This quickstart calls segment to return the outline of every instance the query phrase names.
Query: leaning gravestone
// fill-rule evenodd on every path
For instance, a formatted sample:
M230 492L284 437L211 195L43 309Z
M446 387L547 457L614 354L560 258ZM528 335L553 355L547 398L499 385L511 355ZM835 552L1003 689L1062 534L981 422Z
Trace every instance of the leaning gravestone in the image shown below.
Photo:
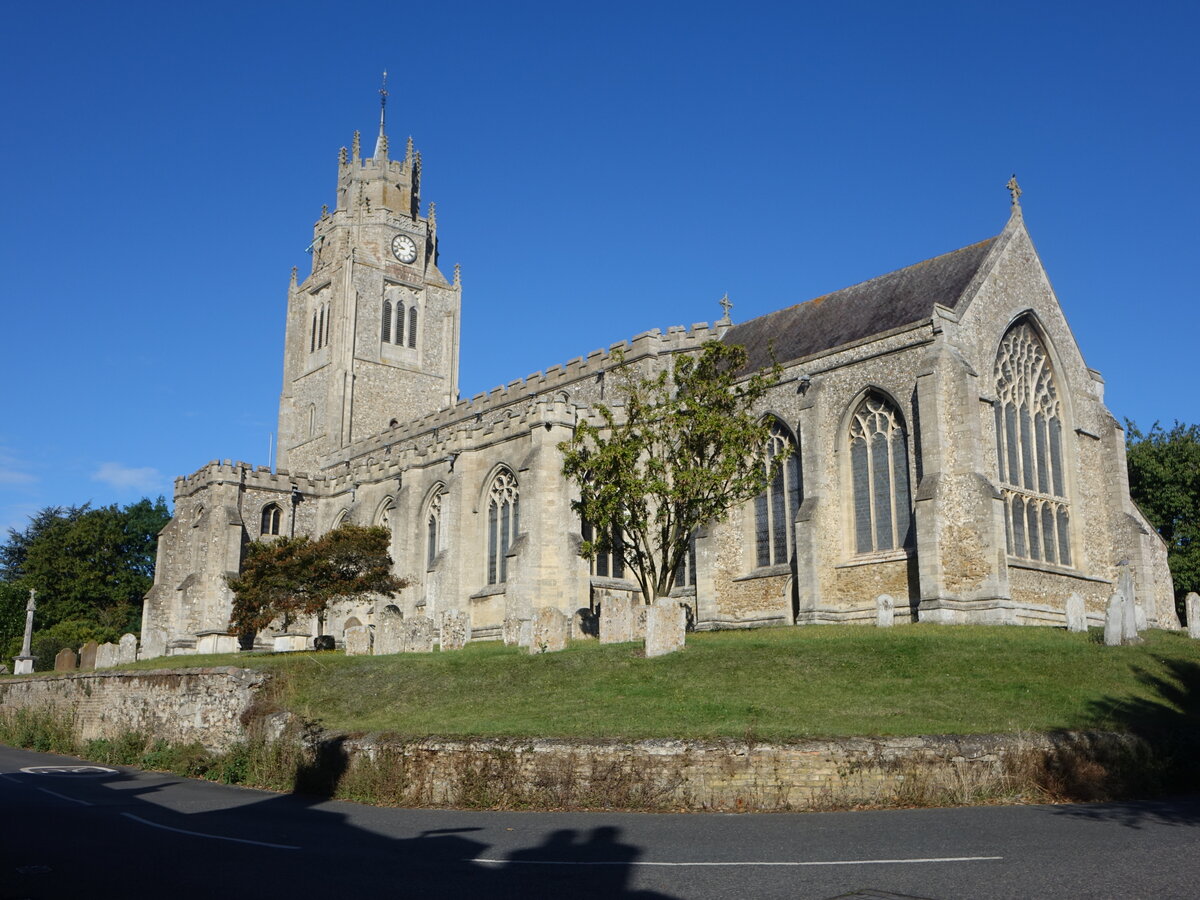
M364 655L370 655L372 648L372 634L368 626L362 625L356 625L346 629L344 633L344 641L345 655L349 656Z
M633 639L631 598L624 594L610 594L601 601L599 633L600 644L629 642Z
M403 615L399 609L393 605L388 605L380 612L379 625L374 648L374 655L383 655L399 653L402 649L402 631Z
M1185 612L1187 620L1187 627L1189 636L1194 639L1200 639L1200 595L1195 592L1189 592L1185 599Z
M95 660L95 669L102 669L111 668L117 664L118 654L119 647L110 641L100 645L97 649Z
M416 615L408 619L403 620L401 626L402 637L401 646L403 652L414 652L427 653L432 652L434 640L434 628L433 621L426 615Z
M63 648L55 657L54 671L59 672L73 671L77 669L78 663L78 657L75 651L70 648Z
M119 640L118 662L121 664L131 663L137 661L138 640L136 636L131 633L126 633Z
M1069 632L1078 633L1083 633L1087 631L1087 623L1084 599L1077 593L1072 593L1067 599L1065 606L1066 625Z
M893 599L890 595L884 594L876 597L876 623L877 627L892 627L894 624L895 612L895 603Z
M441 614L441 623L439 631L439 646L442 651L461 650L470 639L471 628L468 614L460 611L446 611Z
M536 610L533 618L531 638L528 650L532 654L562 651L566 648L568 623L566 616L558 609L551 607L544 607Z
M668 654L682 649L685 643L686 623L686 610L677 600L670 598L659 598L652 607L646 607L645 632L645 654L647 658Z
M90 671L96 669L96 663L98 644L93 641L89 641L82 646L80 650L80 658L79 669L82 671Z

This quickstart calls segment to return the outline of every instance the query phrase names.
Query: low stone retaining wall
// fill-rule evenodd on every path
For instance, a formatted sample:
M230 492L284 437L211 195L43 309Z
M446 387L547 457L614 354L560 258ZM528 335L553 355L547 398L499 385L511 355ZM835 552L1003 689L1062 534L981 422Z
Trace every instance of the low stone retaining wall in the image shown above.
M139 732L177 744L199 743L212 752L224 752L244 736L243 716L269 676L249 669L222 666L218 668L127 672L99 672L0 680L0 713L29 708L54 712L72 720L76 738L82 741L117 737L128 732Z

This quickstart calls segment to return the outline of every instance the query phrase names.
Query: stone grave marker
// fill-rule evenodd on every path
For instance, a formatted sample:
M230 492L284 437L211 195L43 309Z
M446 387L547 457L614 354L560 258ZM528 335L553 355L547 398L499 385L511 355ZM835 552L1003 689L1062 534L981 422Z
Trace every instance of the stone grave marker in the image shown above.
M118 656L118 644L107 642L98 646L95 659L95 669L101 669L112 668L117 664Z
M96 662L98 645L93 641L89 641L82 646L80 650L80 658L79 669L82 671L90 671L96 669Z
M1065 612L1067 628L1069 632L1082 633L1087 631L1087 621L1084 600L1078 593L1073 593L1067 598Z
M344 635L344 647L346 656L371 655L372 649L372 633L369 627L364 625L355 625L346 629Z
M1104 635L1105 645L1112 646L1140 643L1141 639L1137 633L1137 620L1132 575L1128 566L1122 566L1116 588L1107 603Z
M670 598L659 598L652 607L646 607L646 624L645 653L646 657L655 657L681 650L685 645L686 622L686 610L677 600Z
M1185 599L1185 612L1187 620L1187 627L1189 636L1194 639L1200 639L1200 595L1195 592L1189 592Z
M571 618L571 638L576 639L593 639L598 637L599 620L595 611L588 607L580 607Z
M602 599L600 613L599 638L601 644L629 642L633 640L632 608L630 596L623 594L609 594Z
M567 646L568 621L562 611L552 607L543 607L536 610L532 622L532 631L528 652L532 654L563 651Z
M75 651L70 648L63 648L55 657L54 671L59 672L75 671L78 666L78 657Z
M649 608L646 604L642 602L640 594L631 601L632 609L631 619L633 640L645 640Z
M441 620L439 632L439 646L442 651L461 650L470 639L471 626L468 613L452 610L441 613Z
M311 635L299 633L289 632L280 634L273 636L273 652L290 652L303 651L308 649L308 643Z
M120 664L130 663L137 660L138 640L134 634L130 633L126 633L119 639L119 645L118 660Z
M402 637L401 647L403 652L414 652L427 653L432 652L434 641L434 627L432 619L424 615L416 615L408 619L403 620L401 625Z
M877 627L892 627L894 624L895 612L895 604L894 600L890 595L882 594L877 597L875 602L876 606L876 623Z
M506 616L502 625L502 638L505 646L516 646L521 645L521 631L523 622L529 621L516 616Z
M381 612L379 618L379 625L374 648L375 655L384 655L402 652L402 631L403 615L399 608L393 605L388 605Z

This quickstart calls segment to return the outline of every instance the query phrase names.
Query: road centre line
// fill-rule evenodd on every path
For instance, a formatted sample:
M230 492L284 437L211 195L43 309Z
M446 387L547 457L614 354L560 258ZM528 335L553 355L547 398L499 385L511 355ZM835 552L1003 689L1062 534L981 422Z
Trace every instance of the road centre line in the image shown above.
M283 850L301 850L300 846L285 845L204 833L181 829L149 821L129 812L121 813L121 815L151 827L171 832L192 836L226 841Z
M683 862L615 860L611 861L561 860L540 860L476 858L471 861L476 863L505 865L509 864L530 865L675 867L793 867L875 865L990 861L1003 860L1003 856L967 856L961 857L887 859L795 861L731 861L727 862L707 861Z
M12 782L20 784L24 784L24 781L9 774L5 773L0 773L0 777Z
M87 806L92 806L93 804L88 801L68 796L44 787L39 787L36 789L61 799Z

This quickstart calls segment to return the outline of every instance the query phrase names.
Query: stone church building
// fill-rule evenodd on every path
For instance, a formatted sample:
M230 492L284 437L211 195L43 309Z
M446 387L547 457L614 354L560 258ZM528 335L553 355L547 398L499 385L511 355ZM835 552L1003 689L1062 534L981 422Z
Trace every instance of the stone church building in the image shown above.
M571 510L572 486L561 474L560 444L601 399L619 347L627 364L651 371L713 339L745 346L756 368L778 358L785 370L760 410L771 422L771 442L796 448L766 493L696 533L674 593L691 606L697 629L875 621L877 596L889 594L902 621L1063 625L1067 597L1082 596L1091 623L1099 624L1122 565L1132 567L1140 611L1151 626L1178 627L1164 544L1129 498L1122 429L1103 403L1104 379L1085 363L1025 227L1014 182L1011 217L995 237L757 319L653 330L466 400L457 396L462 284L440 270L435 206L421 203L422 156L409 144L399 159L391 157L382 121L374 155L363 159L358 138L340 154L335 204L314 225L311 274L289 285L276 467L217 460L175 482L175 516L160 536L156 576L143 608L143 656L195 652L206 636L227 634L232 599L224 575L238 571L245 543L271 535L317 535L345 521L389 527L396 572L413 583L395 598L334 610L325 630L340 639L346 624L373 624L386 604L436 619L444 610L468 613L473 639L500 638L504 623L550 605L572 615L636 587L616 558L580 559L585 526Z

